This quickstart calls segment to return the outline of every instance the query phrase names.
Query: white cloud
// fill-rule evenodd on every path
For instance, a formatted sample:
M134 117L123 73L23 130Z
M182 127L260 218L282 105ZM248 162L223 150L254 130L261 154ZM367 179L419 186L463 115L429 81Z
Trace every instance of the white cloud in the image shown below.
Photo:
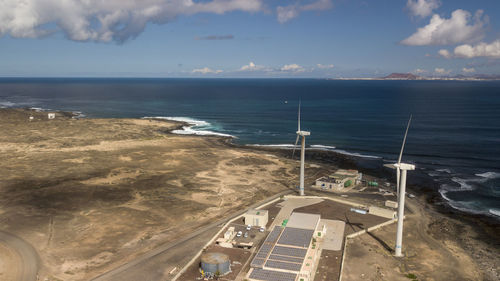
M450 74L451 72L451 70L447 70L443 68L435 68L434 72L438 74L444 75L446 74Z
M190 15L200 13L207 13L222 14L227 12L236 11L254 12L263 10L263 0L212 0L208 1L180 0L108 0L104 1L100 0L1 0L0 5L0 37L6 34L18 38L39 38L61 30L69 39L77 41L89 41L108 42L113 40L119 42L138 36L145 28L148 23L165 24L174 20L178 15Z
M451 58L452 55L451 54L448 50L444 49L442 49L438 51L438 54L444 57L445 58Z
M458 46L454 50L455 56L459 57L468 58L481 57L500 58L500 39L491 43L487 43L481 42L473 46L467 44Z
M407 3L407 7L413 16L417 16L423 18L428 16L432 14L433 10L437 9L441 4L439 0L408 0Z
M203 67L205 68L196 69L192 70L192 73L209 74L218 74L223 72L223 70L214 70L208 67Z
M257 65L253 62L249 62L249 64L247 65L243 65L240 69L240 71L260 71L267 70L267 68L266 67L261 65Z
M415 74L422 74L427 72L427 70L417 68L418 69L416 69L412 72Z
M277 6L277 18L280 23L284 23L296 17L303 11L326 10L331 9L333 6L332 0L318 0L309 4L301 5L297 3L287 6Z
M332 64L325 64L327 65L321 64L317 64L317 67L321 69L329 69L334 68L334 65Z
M475 68L467 68L465 67L461 70L465 73L472 73L476 71Z
M281 71L292 72L302 72L306 70L301 66L297 64L287 64L280 68Z
M483 36L483 27L488 21L487 17L482 17L484 11L478 10L473 17L468 11L457 9L451 15L450 19L442 18L437 14L434 14L430 20L429 24L421 28L418 28L417 32L402 41L401 43L407 45L423 46L424 45L447 45L461 43L479 41Z

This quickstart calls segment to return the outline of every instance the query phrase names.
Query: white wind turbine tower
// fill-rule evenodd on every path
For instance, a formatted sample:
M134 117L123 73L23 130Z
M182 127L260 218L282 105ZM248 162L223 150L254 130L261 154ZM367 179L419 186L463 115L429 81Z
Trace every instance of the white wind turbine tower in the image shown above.
M305 151L305 137L310 135L310 132L306 131L302 131L300 127L300 111L301 103L299 100L298 117L298 129L296 133L297 135L296 141L293 149L292 158L293 156L300 136L301 138L302 136L301 143L301 153L300 172L300 183L299 187L301 196L304 196L304 171Z
M402 257L402 238L403 230L404 210L405 194L406 184L407 170L414 170L415 166L411 164L401 163L401 160L406 139L411 120L411 116L410 116L404 137L402 146L398 160L398 162L393 164L385 164L384 166L389 168L396 169L397 173L397 187L398 209L397 216L398 220L397 225L396 241L395 250L395 257Z

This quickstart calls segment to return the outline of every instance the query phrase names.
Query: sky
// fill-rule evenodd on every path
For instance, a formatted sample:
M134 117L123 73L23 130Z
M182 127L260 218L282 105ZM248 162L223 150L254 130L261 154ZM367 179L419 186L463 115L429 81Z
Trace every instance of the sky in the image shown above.
M380 77L395 72L412 73L424 76L451 76L455 75L500 74L500 0L290 0L106 0L1 0L0 5L0 77L147 77L294 78Z

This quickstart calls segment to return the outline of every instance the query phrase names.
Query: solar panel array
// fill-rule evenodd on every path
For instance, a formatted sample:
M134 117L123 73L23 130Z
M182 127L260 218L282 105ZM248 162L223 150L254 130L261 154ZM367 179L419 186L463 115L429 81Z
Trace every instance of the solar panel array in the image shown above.
M302 249L289 247L281 246L275 246L272 252L273 255L281 255L294 257L303 258L305 257L307 253L307 249Z
M297 274L268 270L261 269L255 268L252 272L249 277L251 279L263 280L268 281L295 281Z
M267 281L295 281L297 274L287 272L277 271L278 269L299 272L303 263L314 232L314 230L303 229L290 227L283 228L279 226L275 226L262 245L251 263L253 270L249 277L252 279ZM272 269L277 269L276 271Z
M259 250L251 263L251 267L256 267L261 268L264 264L267 257L278 239L279 235L280 235L283 228L279 226L275 226L274 228L268 236Z
M274 228L268 236L265 241L265 242L274 243L277 241L280 234L283 228L280 226L275 226Z
M252 261L250 266L256 268L262 268L265 262L265 259L256 258L255 257Z
M278 244L294 246L306 248L309 246L311 239L314 233L314 230L301 229L297 228L287 227L283 232L283 233L279 239Z
M282 262L283 261L268 260L265 265L267 267L281 269L295 271L300 271L301 267L301 264L296 263Z
M303 258L297 258L288 256L272 255L268 257L270 258L269 259L282 261L298 263L302 263L303 262Z

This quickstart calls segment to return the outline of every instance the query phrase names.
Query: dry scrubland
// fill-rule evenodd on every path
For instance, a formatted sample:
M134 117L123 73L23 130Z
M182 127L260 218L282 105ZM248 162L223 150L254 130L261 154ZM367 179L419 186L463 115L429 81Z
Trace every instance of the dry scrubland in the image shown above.
M0 222L2 229L18 236L34 246L43 264L40 268L41 280L86 280L118 265L159 244L178 238L217 217L221 217L261 199L290 187L295 179L295 164L269 154L235 148L225 145L220 138L172 135L167 132L180 124L171 122L125 119L86 119L76 120L59 112L55 120L47 120L46 114L20 110L0 110L0 152L2 156L0 168ZM0 264L0 279L15 275L15 266ZM36 121L28 121L29 114L35 115ZM0 249L8 257L8 249Z
M226 217L260 200L296 185L298 172L297 162L273 154L284 155L283 151L260 151L228 146L222 138L172 135L169 131L180 126L180 123L131 119L71 119L70 115L59 112L55 120L47 120L47 114L20 109L12 110L0 109L0 176L0 280L27 280L18 276L33 276L19 271L28 268L33 275L39 270L40 280L87 280L135 258L159 245L173 241L219 218ZM498 269L500 265L497 222L493 225L465 222L466 216L446 216L440 213L423 197L408 200L404 235L405 259L393 258L395 224L355 238L349 242L344 270L344 280L498 280ZM368 191L361 193L348 193L350 198L366 204L383 204L383 195ZM308 165L306 182L335 169L330 163L320 165ZM318 159L337 159L339 155L321 154ZM342 219L342 215L332 210L329 215ZM31 113L37 120L27 121Z

